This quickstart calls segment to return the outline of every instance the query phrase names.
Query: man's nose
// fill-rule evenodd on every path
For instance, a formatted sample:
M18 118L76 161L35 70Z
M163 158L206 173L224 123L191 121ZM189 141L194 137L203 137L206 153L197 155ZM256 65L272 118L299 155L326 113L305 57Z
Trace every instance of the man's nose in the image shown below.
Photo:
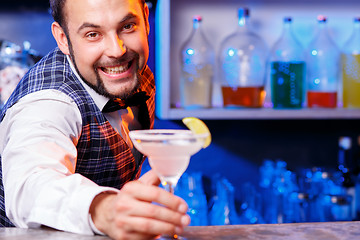
M126 47L124 44L123 40L121 39L116 35L117 36L112 37L109 42L108 45L107 50L108 48L108 54L106 54L110 57L115 57L113 58L121 57L126 51Z

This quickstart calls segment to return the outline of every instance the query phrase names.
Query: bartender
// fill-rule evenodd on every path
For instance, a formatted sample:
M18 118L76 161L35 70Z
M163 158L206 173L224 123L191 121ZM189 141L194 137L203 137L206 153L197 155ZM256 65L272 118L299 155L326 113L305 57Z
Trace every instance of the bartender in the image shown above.
M138 239L151 238L160 234L180 234L190 221L187 211L186 202L158 187L159 180L151 170L139 178L144 157L133 146L128 136L129 130L137 129L152 128L154 121L154 104L155 86L153 74L147 65L149 50L148 40L149 28L148 16L149 10L144 0L49 0L54 20L52 32L58 46L27 72L0 113L0 149L2 172L0 180L0 226L30 228L38 228L44 225L55 229L82 234L103 234L115 239Z

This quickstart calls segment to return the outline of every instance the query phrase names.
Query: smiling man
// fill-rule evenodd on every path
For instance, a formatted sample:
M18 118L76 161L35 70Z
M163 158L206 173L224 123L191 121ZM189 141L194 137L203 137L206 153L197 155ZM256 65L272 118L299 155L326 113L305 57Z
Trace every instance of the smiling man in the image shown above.
M149 55L148 42L149 25L147 20L148 14L148 9L143 7L136 1L124 1L119 5L119 1L109 1L105 4L94 1L87 1L85 9L83 6L83 1L69 1L65 6L65 20L68 19L67 23L61 23L62 27L56 21L53 25L53 33L58 43L59 47L64 54L70 55L73 63L78 72L87 83L101 94L110 97L126 98L127 96L135 91L139 84L137 73L145 67Z
M143 157L133 146L128 136L128 130L152 128L154 120L154 103L155 87L153 75L147 65L149 52L148 43L149 25L148 21L149 9L143 0L50 0L51 10L55 21L52 25L52 32L58 46L33 67L23 78L3 108L0 117L0 149L2 177L0 184L0 226L35 227L46 226L61 230L83 234L105 234L115 239L137 239L150 238L160 234L179 234L190 222L185 201L158 187L159 180L151 170L139 179Z

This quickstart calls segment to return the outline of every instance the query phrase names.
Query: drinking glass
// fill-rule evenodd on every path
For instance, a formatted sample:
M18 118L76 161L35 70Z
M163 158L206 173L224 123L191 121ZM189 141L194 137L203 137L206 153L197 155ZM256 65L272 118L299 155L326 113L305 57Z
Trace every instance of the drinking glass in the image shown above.
M143 154L147 156L151 167L159 177L164 188L171 193L174 193L174 189L180 177L184 173L188 166L191 156L199 151L204 145L206 139L209 135L208 133L200 134L194 134L191 130L171 129L153 129L149 130L134 130L129 132L129 135L135 147ZM179 236L161 236L161 239L179 239Z

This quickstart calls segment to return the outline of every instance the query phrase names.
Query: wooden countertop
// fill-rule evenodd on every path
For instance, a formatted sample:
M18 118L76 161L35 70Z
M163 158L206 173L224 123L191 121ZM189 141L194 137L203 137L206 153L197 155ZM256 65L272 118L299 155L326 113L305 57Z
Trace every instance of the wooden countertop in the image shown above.
M360 222L328 222L324 223L303 223L281 224L270 224L248 225L213 226L205 227L191 227L187 228L183 235L185 237L189 240L221 239L261 240L339 240L351 240L360 239Z
M327 222L325 223L305 223L281 224L240 225L220 226L201 226L187 227L181 236L189 240L222 239L261 240L319 240L349 240L360 239L360 222ZM110 238L101 236L88 236L68 233L47 229L31 229L9 228L0 228L0 239L5 240L35 239L40 240L44 239L59 240L76 240L105 240Z

